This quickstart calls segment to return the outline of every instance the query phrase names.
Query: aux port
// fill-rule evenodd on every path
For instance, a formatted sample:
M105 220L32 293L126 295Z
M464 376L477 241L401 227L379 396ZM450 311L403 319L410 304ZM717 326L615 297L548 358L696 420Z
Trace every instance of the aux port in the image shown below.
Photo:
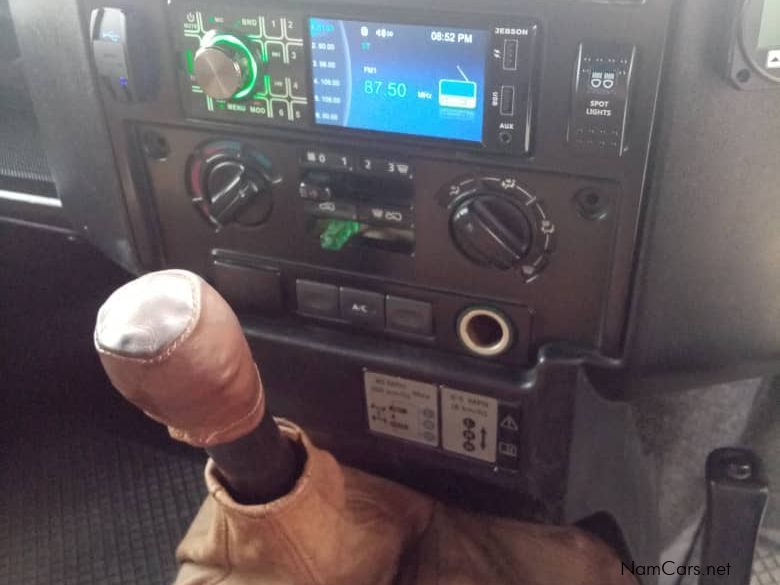
M481 357L495 357L503 354L510 348L514 339L514 331L511 321L502 313L496 309L488 307L472 307L464 311L460 316L457 323L457 331L459 339L470 352Z

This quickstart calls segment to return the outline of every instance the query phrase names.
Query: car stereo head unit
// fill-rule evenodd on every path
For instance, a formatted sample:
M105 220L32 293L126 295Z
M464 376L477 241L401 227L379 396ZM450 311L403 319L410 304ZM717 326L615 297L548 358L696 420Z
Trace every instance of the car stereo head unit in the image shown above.
M487 17L477 26L431 18L428 22L402 23L377 20L366 21L328 14L307 15L281 10L212 7L183 1L173 3L171 21L179 51L183 107L189 117L245 124L272 125L344 133L378 133L435 142L448 141L461 148L497 153L526 154L530 151L538 25L530 20L514 18L499 25Z

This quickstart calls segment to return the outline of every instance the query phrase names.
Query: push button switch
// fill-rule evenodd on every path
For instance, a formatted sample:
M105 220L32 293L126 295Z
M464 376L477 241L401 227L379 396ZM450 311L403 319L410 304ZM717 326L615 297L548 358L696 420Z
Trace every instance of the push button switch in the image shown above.
M385 324L385 301L384 296L380 294L356 289L346 288L341 288L340 300L341 312L342 318L356 325L367 327L374 329L383 329Z
M301 157L301 163L308 166L327 168L338 170L352 170L353 166L352 156L341 152L317 150L315 149L309 149L304 152Z
M298 280L296 284L296 288L298 312L302 314L315 317L334 318L339 318L339 292L337 286L302 280Z
M357 208L355 204L343 201L328 200L322 201L315 201L307 200L304 204L304 210L305 214L328 219L332 219L353 220L357 219Z
M413 169L411 163L405 160L394 160L376 157L364 157L359 158L359 166L362 171L369 173L409 179L413 179Z
M326 184L319 184L313 181L305 180L299 184L299 194L302 199L320 202L330 201L333 196L330 186Z
M387 330L391 332L423 336L429 337L433 335L433 327L432 304L400 297L388 296L386 300Z
M411 208L407 207L388 206L380 204L361 204L358 208L358 220L372 225L377 225L407 229L412 228L414 224Z
M212 273L215 287L230 303L237 310L257 310L276 313L282 311L281 281L279 272L275 270L263 269L235 264L231 262L215 259L212 263Z

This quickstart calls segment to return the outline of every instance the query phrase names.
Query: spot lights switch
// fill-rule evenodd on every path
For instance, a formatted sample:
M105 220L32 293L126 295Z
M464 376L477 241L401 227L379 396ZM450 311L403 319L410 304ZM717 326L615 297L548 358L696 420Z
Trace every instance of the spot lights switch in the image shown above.
M600 42L584 42L580 44L575 71L574 94L572 98L572 112L568 135L569 142L575 150L586 153L605 156L621 156L626 149L626 132L630 91L635 59L636 48L631 44Z
M135 86L135 80L132 71L128 49L128 36L127 17L124 11L117 8L104 7L92 10L90 27L92 52L97 72L103 84L115 99L125 102L133 101L136 95Z

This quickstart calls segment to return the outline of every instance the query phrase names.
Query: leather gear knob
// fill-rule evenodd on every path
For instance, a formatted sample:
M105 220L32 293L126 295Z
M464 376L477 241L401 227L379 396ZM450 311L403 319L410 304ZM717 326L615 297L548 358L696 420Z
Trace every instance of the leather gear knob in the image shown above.
M265 413L264 393L259 375L237 317L223 298L207 283L195 274L181 270L168 270L145 275L125 285L112 294L99 310L94 337L95 346L110 380L120 393L154 419L168 426L171 437L198 447L208 447L233 441L249 433L259 424Z

